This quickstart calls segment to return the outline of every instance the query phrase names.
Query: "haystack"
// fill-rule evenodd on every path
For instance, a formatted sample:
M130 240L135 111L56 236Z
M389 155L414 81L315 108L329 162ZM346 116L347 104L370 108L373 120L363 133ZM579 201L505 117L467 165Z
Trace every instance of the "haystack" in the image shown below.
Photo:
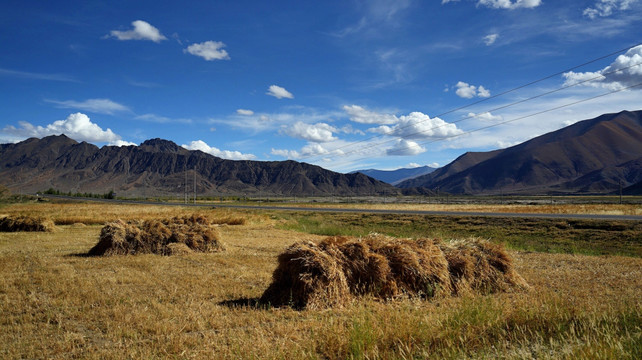
M0 232L19 232L23 231L28 232L51 232L55 230L55 223L49 219L37 217L21 216L7 216L0 219Z
M484 294L526 289L529 287L525 280L516 272L512 259L503 246L480 239L471 239L451 241L440 246L448 262L452 286L454 294L460 295L472 293L480 293Z
M384 299L407 295L429 297L443 293L450 293L450 281L447 263L441 251L432 240L415 241L404 239L395 239L377 235L372 235L365 238L341 237L329 237L319 243L303 242L294 244L279 256L277 268L273 274L273 281L261 298L261 302L277 306L289 305L298 308L316 308L342 305L352 300L354 296L368 295Z
M101 231L99 242L89 251L89 255L117 255L150 253L168 255L186 252L186 248L191 251L204 252L215 252L224 250L217 228L211 224L206 217L193 215L185 217L179 217L163 220L130 221L126 222L119 220L106 224ZM174 244L184 244L184 246L172 245Z

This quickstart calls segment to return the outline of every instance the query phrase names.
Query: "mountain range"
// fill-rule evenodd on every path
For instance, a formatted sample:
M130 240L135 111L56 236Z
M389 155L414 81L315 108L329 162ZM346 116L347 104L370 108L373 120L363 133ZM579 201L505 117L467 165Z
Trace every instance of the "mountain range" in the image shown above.
M301 196L403 194L416 195L438 193L482 195L505 194L606 194L611 193L642 194L642 111L624 111L616 114L606 114L593 119L581 121L562 129L539 136L516 146L487 152L467 152L447 165L436 170L428 167L395 171L366 170L348 174L333 172L314 165L292 161L242 161L226 160L198 151L187 150L168 140L156 139L147 140L138 146L98 146L73 140L64 135L50 136L41 139L31 138L15 144L0 144L0 183L14 191L33 192L52 188L65 192L80 192L105 193L113 189L119 196L181 196L186 193L202 196L249 195L297 195ZM385 182L396 183L396 188Z
M240 161L226 160L198 151L187 150L170 141L159 139L148 140L137 146L105 146L101 148L85 142L78 142L63 135L46 137L41 139L31 138L18 143L0 145L0 182L14 191L34 192L51 188L65 192L80 193L88 192L103 193L113 190L120 196L182 196L185 192L202 196L245 195L342 195L347 196L397 193L398 189L362 174L343 174L330 171L314 165L292 161Z
M426 188L454 194L588 194L617 193L621 188L626 193L638 193L642 179L642 111L624 111L614 114L606 114L593 119L581 121L562 129L539 136L516 146L487 152L467 152L446 166L426 175L402 182L397 187L408 189L415 188Z
M422 167L407 168L403 168L395 170L377 170L375 169L359 170L350 173L361 173L381 181L394 185L413 178L433 172L433 171L437 169L429 166L420 166Z

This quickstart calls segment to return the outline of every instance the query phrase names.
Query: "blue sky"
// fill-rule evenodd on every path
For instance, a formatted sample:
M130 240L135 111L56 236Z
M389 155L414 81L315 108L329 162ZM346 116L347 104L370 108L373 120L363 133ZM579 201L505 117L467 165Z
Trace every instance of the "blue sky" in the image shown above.
M575 66L642 42L642 0L553 1L549 0L247 1L23 1L5 1L0 8L0 142L4 143L61 133L99 146L139 144L146 139L159 137L227 159L279 160L294 159L342 172L366 168L392 169L422 165L443 166L467 151L484 151L510 146L581 120L612 112L642 109L642 65L642 46L634 47L581 67ZM508 90L559 73L543 81L503 95Z

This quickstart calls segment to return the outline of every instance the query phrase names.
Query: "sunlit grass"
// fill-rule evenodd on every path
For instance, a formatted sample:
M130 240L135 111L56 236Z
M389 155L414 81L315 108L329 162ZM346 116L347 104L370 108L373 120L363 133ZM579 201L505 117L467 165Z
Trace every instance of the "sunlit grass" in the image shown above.
M294 359L328 359L513 358L595 358L636 359L642 356L642 258L632 257L512 252L517 270L532 287L533 291L480 296L436 298L432 300L410 299L386 302L365 298L341 308L316 311L255 307L251 305L269 285L278 254L295 241L320 239L320 236L280 228L276 225L295 221L263 213L135 206L98 206L60 207L54 204L4 207L2 212L44 215L54 219L78 217L88 224L104 217L146 218L182 215L195 211L213 217L247 217L246 225L220 227L227 251L222 253L173 256L146 255L136 256L86 257L86 253L97 241L101 225L60 225L54 233L0 233L0 358L77 358L98 359L159 358L236 359L241 358ZM356 220L322 215L339 229L342 223L356 231L367 230L392 219L366 217ZM405 219L405 232L420 223ZM506 233L515 230L517 223L504 226ZM316 218L315 228L324 222ZM603 242L595 244L598 253Z

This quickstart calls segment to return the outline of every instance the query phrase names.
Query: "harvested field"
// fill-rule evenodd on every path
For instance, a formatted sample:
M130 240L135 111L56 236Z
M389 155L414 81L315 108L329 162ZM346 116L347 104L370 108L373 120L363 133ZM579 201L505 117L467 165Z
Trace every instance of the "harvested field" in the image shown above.
M0 232L19 232L23 231L30 232L50 232L55 230L55 226L53 221L41 217L21 216L6 216L0 219Z
M489 295L474 292L458 296L434 296L428 302L418 297L402 297L396 301L382 301L366 294L342 308L297 310L256 305L270 283L279 255L295 241L319 243L324 237L280 228L280 218L263 213L209 209L203 212L208 218L247 217L246 225L218 227L228 250L217 254L193 252L179 256L156 255L89 257L85 255L95 244L103 225L74 226L62 224L56 232L0 232L0 358L5 359L296 359L532 359L642 359L642 258L627 256L596 256L508 250L515 269L531 287L532 291L500 292ZM136 206L147 215L138 217L132 207L109 206L110 216L126 213L122 220L142 219L149 220L189 215L195 210ZM75 210L90 219L100 219L102 208L94 207ZM56 218L45 211L49 204L34 204L39 216ZM587 236L598 254L606 243ZM621 248L630 252L639 243L621 240ZM16 214L13 204L2 209L5 214ZM23 205L18 210L29 214L30 209ZM390 231L395 237L412 236ZM543 242L554 238L535 236Z
M126 222L119 220L106 224L101 230L99 242L89 251L88 255L127 255L151 253L164 255L183 254L190 251L205 252L214 252L223 251L224 247L220 239L220 234L207 217L200 215L194 215L161 220L130 221Z
M459 240L446 243L439 240L423 239L399 239L376 234L372 234L364 238L344 237L329 237L318 243L308 241L295 243L286 249L278 258L278 266L273 275L273 282L259 299L262 303L274 306L289 306L312 309L346 305L352 301L355 296L368 295L381 299L390 299L405 296L428 298L456 294L507 292L516 289L527 289L528 285L515 270L511 258L502 246L477 239Z

